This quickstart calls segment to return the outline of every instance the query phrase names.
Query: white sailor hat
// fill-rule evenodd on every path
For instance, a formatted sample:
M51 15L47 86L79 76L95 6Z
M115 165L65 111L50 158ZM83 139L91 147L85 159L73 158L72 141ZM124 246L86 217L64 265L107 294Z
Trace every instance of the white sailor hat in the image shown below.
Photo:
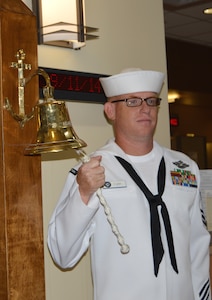
M160 93L163 83L165 75L163 73L155 71L138 69L137 68L125 69L121 73L107 77L104 77L99 79L105 93L106 97L112 97L131 93L140 92L154 92L158 94Z

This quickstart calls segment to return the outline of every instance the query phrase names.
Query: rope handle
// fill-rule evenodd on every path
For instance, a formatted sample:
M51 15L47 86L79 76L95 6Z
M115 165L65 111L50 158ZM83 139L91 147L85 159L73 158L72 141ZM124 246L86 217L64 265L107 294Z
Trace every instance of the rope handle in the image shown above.
M118 244L121 246L120 250L122 254L126 254L129 253L130 249L129 245L126 244L123 237L120 232L117 225L116 224L110 208L107 202L102 194L102 192L101 188L99 188L96 193L99 199L100 203L103 207L104 208L104 212L111 227L112 231L116 237L117 239ZM80 157L80 158L83 164L90 161L90 158L83 150L79 149L77 150L75 150Z

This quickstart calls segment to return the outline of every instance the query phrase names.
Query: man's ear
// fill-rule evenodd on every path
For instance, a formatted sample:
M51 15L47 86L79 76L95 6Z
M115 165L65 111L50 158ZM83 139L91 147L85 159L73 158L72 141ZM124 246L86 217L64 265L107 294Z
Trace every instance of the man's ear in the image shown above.
M110 102L106 102L104 105L104 111L108 119L112 121L115 120L115 106L114 104Z

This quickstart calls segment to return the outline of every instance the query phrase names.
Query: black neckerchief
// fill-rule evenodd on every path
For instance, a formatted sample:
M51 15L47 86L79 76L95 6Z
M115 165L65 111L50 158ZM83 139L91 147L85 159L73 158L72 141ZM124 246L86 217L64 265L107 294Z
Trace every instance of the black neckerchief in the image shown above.
M165 183L165 173L166 175L164 157L162 157L159 168L157 180L158 184L158 194L154 196L136 172L130 163L129 163L121 157L115 156L116 158L121 164L132 178L142 191L146 197L148 201L150 209L151 223L151 228L152 246L154 266L154 273L156 277L159 270L159 266L164 254L164 250L160 234L161 230L160 221L157 206L161 205L161 212L163 220L166 233L169 251L172 266L176 273L178 273L177 263L176 260L173 239L171 225L169 216L167 208L165 204L162 199L162 195L164 191Z

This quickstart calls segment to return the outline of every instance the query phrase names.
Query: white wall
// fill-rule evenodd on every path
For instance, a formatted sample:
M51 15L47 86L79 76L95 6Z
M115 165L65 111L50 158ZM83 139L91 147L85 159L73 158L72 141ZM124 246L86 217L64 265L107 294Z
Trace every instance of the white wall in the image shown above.
M38 46L38 66L103 74L113 74L127 67L138 67L166 72L165 40L164 35L162 0L86 0L86 15L87 25L99 28L99 40L88 41L86 46L79 51L42 45ZM45 245L46 300L62 300L92 300L92 290L89 255L85 256L75 269L65 272L60 271L53 263ZM69 101L68 107L74 127L79 136L87 142L88 146L85 150L89 153L105 143L112 134L112 130L103 117L103 106L99 104L74 103ZM47 154L42 156L42 172L44 227L44 238L46 239L48 223L53 209L57 201L65 180L67 173L76 161L70 158L70 152L61 154ZM167 82L165 84L161 95L163 99L159 115L158 129L154 138L163 145L169 147L169 121L167 95ZM26 4L31 8L31 0L24 0Z

